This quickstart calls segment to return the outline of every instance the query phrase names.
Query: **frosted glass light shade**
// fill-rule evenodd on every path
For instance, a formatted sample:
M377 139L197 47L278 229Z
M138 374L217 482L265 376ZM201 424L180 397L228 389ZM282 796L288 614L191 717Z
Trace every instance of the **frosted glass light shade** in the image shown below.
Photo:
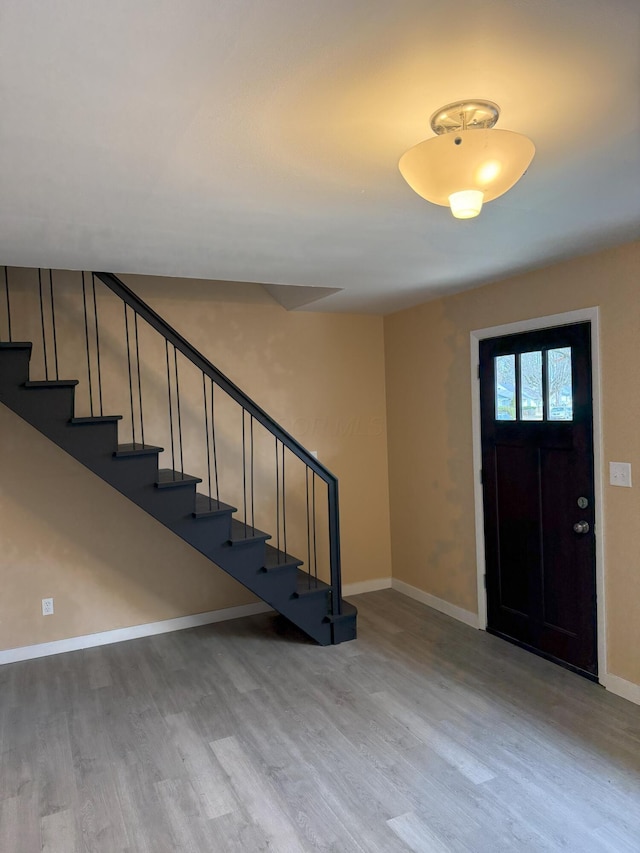
M415 192L434 204L449 206L449 196L463 191L474 190L481 191L485 202L491 201L508 191L524 174L534 156L535 147L529 138L512 131L474 128L446 133L428 139L409 149L400 159L399 168L403 177Z
M478 190L466 190L454 193L449 196L449 204L454 217L460 219L468 219L476 217L480 213L483 202L483 192Z

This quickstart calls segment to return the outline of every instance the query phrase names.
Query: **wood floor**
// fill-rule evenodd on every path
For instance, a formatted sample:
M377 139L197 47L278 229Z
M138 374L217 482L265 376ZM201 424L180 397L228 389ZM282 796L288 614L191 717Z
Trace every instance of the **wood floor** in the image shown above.
M0 667L0 853L99 851L110 853L335 851L342 853L483 851L640 851L640 709L575 675L482 632L475 631L387 589L352 599L359 607L359 640L331 648L314 647L271 614Z

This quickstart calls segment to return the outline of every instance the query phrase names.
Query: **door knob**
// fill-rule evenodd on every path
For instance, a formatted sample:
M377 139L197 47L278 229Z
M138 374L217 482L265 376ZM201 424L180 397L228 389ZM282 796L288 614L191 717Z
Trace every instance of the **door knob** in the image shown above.
M583 534L588 533L590 529L590 524L586 521L582 520L574 524L573 527L574 532L579 534Z

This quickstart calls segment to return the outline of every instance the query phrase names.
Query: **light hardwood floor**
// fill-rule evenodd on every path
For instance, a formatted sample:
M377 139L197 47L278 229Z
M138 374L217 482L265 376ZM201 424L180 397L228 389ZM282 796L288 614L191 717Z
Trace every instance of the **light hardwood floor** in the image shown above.
M389 589L352 598L359 608L359 640L336 647L319 649L269 614L0 668L0 853L99 851L110 853L331 851L342 853L483 851L640 851L640 709L579 677L493 637L460 624Z

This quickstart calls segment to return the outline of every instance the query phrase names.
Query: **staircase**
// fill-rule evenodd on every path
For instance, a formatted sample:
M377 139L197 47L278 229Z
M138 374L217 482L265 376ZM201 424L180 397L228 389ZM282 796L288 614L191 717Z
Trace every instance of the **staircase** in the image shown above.
M49 282L39 269L30 303L22 291L16 295L5 269L7 339L0 343L0 401L40 432L232 576L321 645L336 644L356 637L356 609L341 598L337 478L114 275L106 273L78 274L77 294L66 287L63 300L49 271ZM160 423L160 417L146 415L143 342L157 335L165 355L169 454L144 438ZM128 368L121 381L128 387L129 412L106 415L108 390L104 377L105 340L114 348L114 332L103 320L107 296L123 310L125 338L121 355ZM236 453L242 476L236 476L234 505L221 500L220 489L228 443L222 449L219 407L221 394L241 415ZM60 319L65 308L75 325L76 344L71 347L73 366L86 380L62 378L59 354ZM258 493L256 469L268 467L257 449L257 431L275 452L270 466L273 482L266 497ZM30 304L30 324L39 311L40 341L16 341L16 328L28 320L15 315L17 303ZM187 473L183 459L192 448L196 425L203 439L199 457L202 470ZM186 367L201 376L199 400L185 392ZM257 511L273 514L273 535L255 527ZM291 539L304 543L306 554L297 557L288 552ZM39 368L45 378L31 379L35 347ZM85 385L81 398L88 411L77 415L79 386ZM292 517L302 520L302 530L292 531ZM160 455L170 456L171 467L161 467ZM126 421L127 442L118 443ZM327 504L315 497L325 489ZM327 543L319 542L326 531Z

